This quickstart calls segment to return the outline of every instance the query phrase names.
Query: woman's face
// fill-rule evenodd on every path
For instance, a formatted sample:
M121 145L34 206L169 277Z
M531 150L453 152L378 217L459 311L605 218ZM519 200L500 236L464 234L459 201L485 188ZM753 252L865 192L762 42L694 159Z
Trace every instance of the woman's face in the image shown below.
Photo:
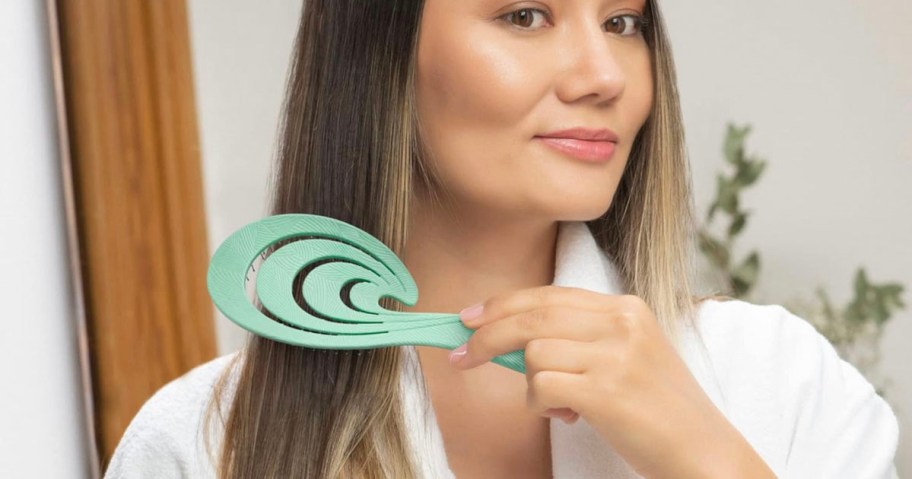
M559 220L584 220L596 218L608 209L626 164L634 138L652 109L653 87L649 49L640 31L638 17L644 13L645 0L547 0L518 2L514 0L425 0L420 29L417 65L417 97L422 136L442 181L464 211L483 212L502 216ZM587 142L581 139L545 140L541 136L572 128L608 129L617 135L614 147L608 142ZM559 148L588 151L589 161Z

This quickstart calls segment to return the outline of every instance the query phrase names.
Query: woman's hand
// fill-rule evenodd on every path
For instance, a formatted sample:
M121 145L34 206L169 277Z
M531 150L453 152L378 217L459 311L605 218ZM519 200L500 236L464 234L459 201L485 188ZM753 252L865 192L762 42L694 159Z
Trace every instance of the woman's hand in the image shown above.
M638 473L647 477L742 477L753 472L758 477L775 477L743 437L727 420L706 395L663 332L652 310L641 298L631 295L606 295L579 288L547 286L516 291L493 298L460 313L466 326L475 330L467 343L451 353L450 358L456 368L467 369L481 365L496 356L524 348L527 383L527 406L539 415L562 418L571 424L581 415Z

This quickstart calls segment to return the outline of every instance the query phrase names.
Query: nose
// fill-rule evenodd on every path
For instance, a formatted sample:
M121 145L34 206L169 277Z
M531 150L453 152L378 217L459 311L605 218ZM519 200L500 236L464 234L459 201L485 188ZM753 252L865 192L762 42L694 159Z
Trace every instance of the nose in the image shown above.
M562 55L565 60L556 88L557 95L564 102L588 101L598 104L607 103L619 97L623 93L626 82L625 73L619 58L620 49L624 47L619 45L595 22L588 21L586 26L582 26L582 22L577 22L573 28L568 29Z

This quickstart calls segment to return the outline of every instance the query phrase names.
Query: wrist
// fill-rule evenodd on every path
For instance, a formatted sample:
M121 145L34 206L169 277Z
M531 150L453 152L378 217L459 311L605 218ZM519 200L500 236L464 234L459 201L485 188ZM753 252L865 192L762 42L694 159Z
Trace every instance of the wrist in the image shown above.
M743 436L743 435L728 423L728 431L717 439L704 446L702 454L693 455L695 469L696 473L693 477L710 478L727 478L736 477L746 479L775 479L776 476L763 459Z

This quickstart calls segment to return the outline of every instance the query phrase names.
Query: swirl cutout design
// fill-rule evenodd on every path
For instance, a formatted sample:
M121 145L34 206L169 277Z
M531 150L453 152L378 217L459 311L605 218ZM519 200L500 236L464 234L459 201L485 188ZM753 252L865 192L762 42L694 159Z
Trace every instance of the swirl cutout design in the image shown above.
M321 349L365 349L405 345L420 345L452 349L467 341L474 330L463 325L456 313L418 313L387 310L379 304L386 296L409 306L417 304L418 290L413 278L399 258L381 241L357 227L333 218L310 214L285 214L271 216L246 225L228 237L216 250L210 261L207 277L209 294L217 308L234 323L257 335L288 344ZM525 374L523 349L492 358L493 362ZM255 294L266 314L252 302L247 293L248 274L258 257L264 259L256 271ZM294 297L295 278L301 277L299 294L302 304Z

